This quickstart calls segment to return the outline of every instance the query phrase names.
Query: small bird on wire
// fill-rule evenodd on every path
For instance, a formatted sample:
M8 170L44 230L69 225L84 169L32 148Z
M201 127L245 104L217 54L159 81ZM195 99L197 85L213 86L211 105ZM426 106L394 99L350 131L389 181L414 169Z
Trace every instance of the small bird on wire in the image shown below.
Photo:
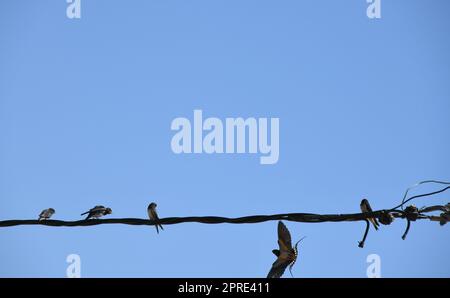
M301 238L295 245L293 249L291 242L291 236L289 231L282 221L278 221L278 241L279 249L275 249L271 251L277 256L277 260L273 264L268 274L267 278L280 278L283 274L289 265L289 270L292 277L292 268L297 260L298 252L298 245L305 237Z
M50 219L53 214L55 213L55 209L51 208L50 208L43 210L39 215L39 219L38 219L39 221L44 220Z
M110 208L105 208L104 206L100 205L98 205L88 211L81 214L82 215L88 214L86 218L84 219L87 220L93 218L97 219L103 216L110 214L112 214L112 209Z
M444 208L446 211L440 214L441 219L440 221L440 225L442 226L446 224L446 223L450 221L450 203L447 203L444 207Z
M157 222L160 220L156 211L157 204L153 202L151 203L150 203L147 209L148 216L150 220L155 221L155 225L158 235L159 233L159 228L160 226L161 230L164 230L161 224Z
M373 212L373 211L367 199L363 199L360 204L360 208L363 213ZM376 218L368 218L368 219L373 225L376 231L377 229L378 231L379 224Z

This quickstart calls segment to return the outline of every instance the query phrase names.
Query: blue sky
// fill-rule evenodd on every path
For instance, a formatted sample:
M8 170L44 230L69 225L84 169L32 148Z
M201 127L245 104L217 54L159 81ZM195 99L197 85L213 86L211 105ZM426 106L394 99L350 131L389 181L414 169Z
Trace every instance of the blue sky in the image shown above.
M448 138L450 103L450 40L449 0L382 0L382 19L372 21L366 17L366 1L223 0L157 1L82 1L82 19L67 19L65 1L7 0L0 3L0 219L36 218L43 208L55 207L57 219L78 220L82 212L100 203L113 208L113 217L146 217L146 206L154 200L161 217L200 215L237 216L291 212L336 213L358 213L360 199L367 197L375 210L396 206L408 186L422 179L450 180L450 142ZM0 277L65 277L68 254L80 254L82 277L265 277L274 259L271 250L276 247L276 222L242 225L207 225L192 223L168 226L158 235L150 226L104 225L74 228L23 226L0 229ZM356 247L364 231L364 223L334 223L308 224L285 222L295 239L305 236L294 272L295 277L366 277L366 257L373 252L381 257L381 274L385 277L450 277L449 227L423 221L414 224L405 242L401 238L406 223L399 220L370 234L364 249ZM171 151L171 121L177 117L193 118L193 109L202 109L205 117L280 117L280 158L276 165L259 165L259 155L175 154ZM450 202L448 192L416 203L420 205Z

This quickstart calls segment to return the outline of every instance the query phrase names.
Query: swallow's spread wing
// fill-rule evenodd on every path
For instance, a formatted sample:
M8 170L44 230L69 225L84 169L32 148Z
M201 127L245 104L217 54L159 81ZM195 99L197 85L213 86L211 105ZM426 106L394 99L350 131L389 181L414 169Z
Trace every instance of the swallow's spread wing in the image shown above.
M291 237L290 233L287 228L282 221L279 221L278 226L278 242L280 249L280 251L288 251L292 250Z
M290 263L289 261L279 257L273 264L267 276L267 278L280 278L283 274Z

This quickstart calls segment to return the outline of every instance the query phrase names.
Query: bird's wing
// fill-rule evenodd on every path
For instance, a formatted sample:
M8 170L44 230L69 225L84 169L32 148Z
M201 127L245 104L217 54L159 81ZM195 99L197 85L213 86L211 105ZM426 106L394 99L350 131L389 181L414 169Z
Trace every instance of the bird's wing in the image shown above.
M157 213L155 209L151 209L151 211L150 211L152 215L154 220L158 220L159 218Z
M45 216L45 214L47 210L43 210L39 215L39 217L41 217Z
M292 248L291 240L291 236L289 231L282 221L279 221L278 226L278 243L281 251L290 251Z
M288 261L281 258L278 258L273 264L267 276L267 278L279 278L282 276L289 264L289 262Z
M105 209L105 207L101 205L99 205L95 206L95 207L90 210L92 211L96 211L100 210Z
M100 205L96 206L94 208L90 209L88 213L91 212L91 213L95 213L100 212L106 210L106 208L104 206Z
M105 207L101 205L98 205L88 211L85 212L80 215L84 215L89 213L93 213L104 210L105 208Z
M365 205L364 203L366 210L366 212L372 212L372 209L370 204L368 200L365 200Z

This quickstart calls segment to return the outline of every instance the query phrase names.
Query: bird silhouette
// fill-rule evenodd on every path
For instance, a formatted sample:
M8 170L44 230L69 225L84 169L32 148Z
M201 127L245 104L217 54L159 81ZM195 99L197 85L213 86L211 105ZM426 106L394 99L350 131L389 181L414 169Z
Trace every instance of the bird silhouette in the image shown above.
M153 202L151 203L150 203L147 209L147 212L150 220L152 220L156 222L155 225L157 232L159 235L159 231L158 227L160 227L162 231L163 230L164 230L161 224L157 222L159 221L159 219L158 215L156 211L157 204Z
M363 213L372 212L374 212L373 211L367 199L363 199L360 204L360 208ZM379 224L376 218L368 218L368 219L373 225L376 231L377 229L378 231Z
M98 205L88 211L81 214L82 215L88 214L85 220L87 220L91 218L93 218L97 219L105 215L112 214L112 212L111 208L105 208L105 207L101 205Z
M39 219L37 220L45 220L50 219L53 214L55 213L55 209L51 208L50 208L43 210L39 215Z
M295 245L293 249L291 241L291 236L289 231L282 221L278 221L278 241L279 249L272 250L273 254L277 256L277 260L273 264L268 274L267 278L280 278L284 273L288 266L290 273L293 278L292 272L292 268L297 260L298 252L298 245L305 237L301 238Z

